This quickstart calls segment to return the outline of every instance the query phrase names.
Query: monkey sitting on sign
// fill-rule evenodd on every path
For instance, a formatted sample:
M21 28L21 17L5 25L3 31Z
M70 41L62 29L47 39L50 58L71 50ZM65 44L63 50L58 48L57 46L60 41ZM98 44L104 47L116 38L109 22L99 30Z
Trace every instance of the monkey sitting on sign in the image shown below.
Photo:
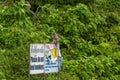
M56 33L54 31L51 35L53 41L52 44L53 42L56 46L58 42L58 37Z

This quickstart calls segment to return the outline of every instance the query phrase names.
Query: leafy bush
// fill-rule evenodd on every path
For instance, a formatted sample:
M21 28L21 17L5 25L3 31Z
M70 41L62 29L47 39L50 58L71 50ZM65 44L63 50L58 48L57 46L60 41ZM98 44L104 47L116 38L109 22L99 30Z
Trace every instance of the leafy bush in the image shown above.
M59 78L61 80L99 80L97 79L104 80L118 80L120 77L120 45L119 47L120 41L120 31L119 33L120 27L120 22L119 20L120 16L117 11L119 11L119 10L111 12L110 13L105 11L101 16L101 13L99 13L103 10L98 8L102 8L101 6L105 6L107 4L102 5L103 0L98 1L96 0L92 3L93 0L92 1L88 0L80 1L77 0L73 1L65 1L57 0L61 2L58 4L55 2L50 2L51 0L49 2L43 1L38 2L37 0L36 2L30 1L31 5L34 7L30 8L29 8L25 5L28 5L25 0L19 0L21 1L9 2L8 2L0 8L0 45L1 43L0 50L0 79L5 80L26 80L28 77L28 63L29 47L30 43L50 43L51 41L51 32L55 31L57 32L60 39L61 55L62 53L63 59L63 64L62 69L59 74ZM49 80L58 80L58 76L55 72L55 74L46 74L46 79ZM34 20L34 15L32 15L31 11L32 9L34 14L34 9L36 9L37 8L33 5L41 6L36 14L36 18ZM42 75L31 75L31 80L33 80L42 79ZM80 2L82 3L78 3L76 6L76 2ZM41 4L44 2L45 6ZM68 4L75 4L73 5L66 5ZM113 4L111 0L110 4ZM9 6L8 3L12 3ZM55 4L50 4L50 3L54 3ZM106 0L106 3L108 3ZM95 11L92 10L95 9ZM89 2L88 4L86 3Z

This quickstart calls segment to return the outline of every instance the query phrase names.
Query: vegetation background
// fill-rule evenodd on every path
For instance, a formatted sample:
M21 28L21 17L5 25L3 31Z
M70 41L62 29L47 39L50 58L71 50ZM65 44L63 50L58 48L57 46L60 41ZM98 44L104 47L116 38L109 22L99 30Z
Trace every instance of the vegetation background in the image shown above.
M28 80L28 59L29 51L28 53L30 43L49 43L52 41L50 35L54 30L58 34L60 41L61 53L63 57L63 64L62 69L60 72L60 80L120 80L120 7L120 0L0 0L0 80ZM57 80L57 73L47 74L46 76L46 80ZM43 75L39 74L40 75L31 75L31 80L41 80Z

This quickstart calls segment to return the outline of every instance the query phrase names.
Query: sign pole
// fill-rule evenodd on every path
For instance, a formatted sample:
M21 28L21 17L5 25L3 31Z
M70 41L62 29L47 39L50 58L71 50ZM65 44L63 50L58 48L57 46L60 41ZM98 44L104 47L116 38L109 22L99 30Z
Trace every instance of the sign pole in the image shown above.
M44 71L43 76L43 80L46 80L45 75L46 75ZM44 70L45 70L45 69L44 68Z

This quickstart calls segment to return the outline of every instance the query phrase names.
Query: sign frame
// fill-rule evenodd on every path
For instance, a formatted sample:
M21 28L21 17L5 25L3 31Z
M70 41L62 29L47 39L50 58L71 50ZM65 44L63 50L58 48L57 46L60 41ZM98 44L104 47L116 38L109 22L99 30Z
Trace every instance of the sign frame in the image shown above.
M28 76L29 77L28 80L30 80L30 75L32 75L32 74L42 74L43 73L43 80L45 80L45 75L47 73L48 74L48 73L59 73L60 67L61 67L62 57L60 53L59 44L56 45L52 43L40 44L39 43L36 43L34 44L34 43L30 44L30 46L29 46L29 75ZM37 73L33 73L31 74L31 67L30 67L31 66L31 60L32 58L31 58L31 52L36 52L37 50L33 50L33 51L31 51L32 48L31 48L31 45L43 45L44 47L42 48L43 49L43 53L42 53L44 55L44 64L43 65L44 65L44 69L43 69L43 72L37 72ZM55 51L56 54L57 54L57 62L56 62L57 64L56 65L57 66L57 69L54 69L58 71L53 71L53 72L47 72L45 70L46 69L46 62L45 61L46 60L45 50L46 50L45 45L54 45L54 47L56 50ZM38 52L38 53L40 53ZM36 54L34 53L34 54ZM40 48L39 48L40 49ZM38 50L39 51L39 50ZM61 61L61 62L60 61ZM48 65L49 66L49 65ZM59 75L58 76L59 76Z

